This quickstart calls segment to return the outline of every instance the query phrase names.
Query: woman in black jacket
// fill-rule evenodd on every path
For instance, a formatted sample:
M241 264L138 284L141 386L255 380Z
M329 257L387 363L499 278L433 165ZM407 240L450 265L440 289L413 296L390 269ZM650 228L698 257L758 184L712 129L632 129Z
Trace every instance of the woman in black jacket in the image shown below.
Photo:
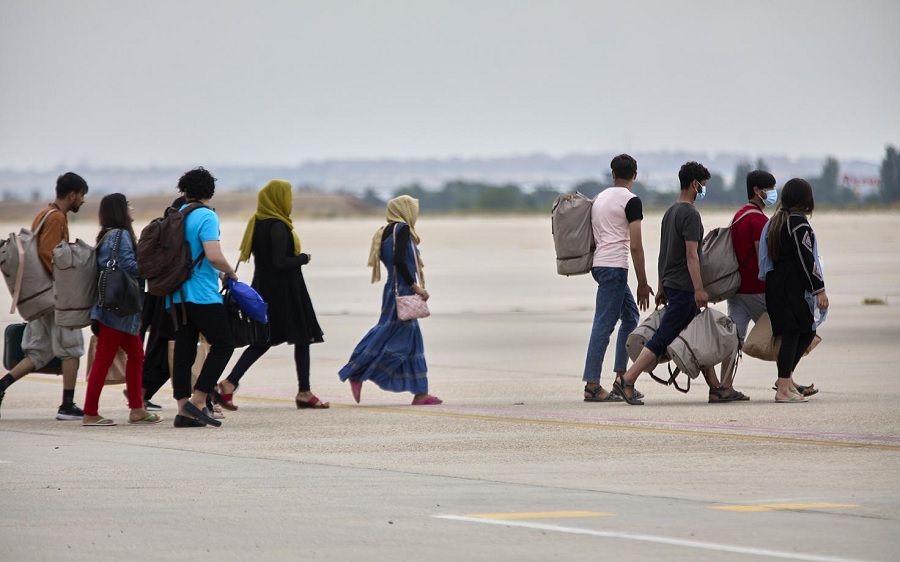
M311 259L310 255L302 252L299 238L294 230L290 216L292 208L291 184L282 180L271 180L259 191L257 212L249 221L241 244L239 261L248 261L253 254L255 267L252 286L268 304L270 338L269 343L249 346L243 353L228 377L218 385L215 398L225 409L238 410L233 401L233 395L246 371L272 346L284 343L293 344L298 387L295 401L297 408L326 409L330 404L320 401L310 390L310 344L323 342L323 333L318 323L301 270Z

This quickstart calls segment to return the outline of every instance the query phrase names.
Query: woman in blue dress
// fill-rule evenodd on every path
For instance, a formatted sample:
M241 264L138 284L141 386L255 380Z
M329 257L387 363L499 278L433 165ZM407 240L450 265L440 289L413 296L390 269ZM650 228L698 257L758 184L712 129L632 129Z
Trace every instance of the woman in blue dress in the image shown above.
M415 230L419 209L418 200L404 195L388 201L386 213L387 224L376 232L373 238L368 265L372 268L372 284L381 279L381 262L387 267L388 275L383 292L381 314L377 325L366 334L354 350L349 361L339 372L341 381L349 381L355 402L359 403L362 383L368 379L384 390L395 392L410 392L414 395L412 405L434 405L443 403L440 399L428 393L427 367L421 331L417 320L401 321L397 318L396 309L395 288L400 295L420 294L426 301L429 297L421 272L421 258L418 251L419 237Z

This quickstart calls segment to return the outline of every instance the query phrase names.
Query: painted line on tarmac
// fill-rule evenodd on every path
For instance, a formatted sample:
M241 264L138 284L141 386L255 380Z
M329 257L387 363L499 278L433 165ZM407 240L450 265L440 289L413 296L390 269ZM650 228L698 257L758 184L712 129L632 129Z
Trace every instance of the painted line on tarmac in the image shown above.
M793 511L817 509L844 508L859 507L859 504L844 504L821 502L815 503L790 503L768 504L722 505L710 506L711 509L736 512L759 512L782 511Z
M469 514L465 517L481 519L513 520L522 519L570 518L595 517L611 516L614 514L586 511L562 511L560 512L524 512L502 513Z
M530 522L493 519L481 519L465 516L443 515L432 516L439 519L497 525L571 534L620 539L713 551L752 555L812 562L867 562L861 559L856 559L789 552L691 540L687 540L661 536L613 531L601 531Z

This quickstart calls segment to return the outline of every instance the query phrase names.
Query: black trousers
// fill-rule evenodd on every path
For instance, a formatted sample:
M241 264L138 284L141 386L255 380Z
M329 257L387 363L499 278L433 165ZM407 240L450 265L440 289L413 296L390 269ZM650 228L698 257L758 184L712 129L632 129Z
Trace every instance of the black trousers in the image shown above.
M143 367L143 380L144 400L150 400L159 389L169 380L170 376L168 361L168 346L169 340L160 338L155 338L152 345L148 346L145 352L145 357Z
M294 356L299 392L306 392L310 390L310 348L309 344L295 343L294 346ZM228 377L228 380L237 387L241 379L249 368L270 349L270 345L258 346L254 345L249 347L244 351Z
M174 340L175 344L172 381L173 397L177 400L190 397L192 393L191 384L191 369L196 358L199 335L202 333L210 345L210 350L204 362L194 389L208 393L214 390L218 381L234 351L234 341L225 307L221 304L198 304L187 302L185 306L186 323L183 322L180 313ZM172 304L179 307L179 313L181 304Z
M776 362L778 373L778 378L789 378L795 369L803 355L815 336L815 332L805 332L789 331L785 330L781 336L781 345Z

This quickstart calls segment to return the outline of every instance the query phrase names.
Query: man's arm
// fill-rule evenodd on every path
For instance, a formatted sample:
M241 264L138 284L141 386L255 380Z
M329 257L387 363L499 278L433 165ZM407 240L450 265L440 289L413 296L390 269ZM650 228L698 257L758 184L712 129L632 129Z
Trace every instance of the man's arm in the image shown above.
M216 240L211 240L202 242L206 258L214 268L224 273L226 277L238 280L236 273L225 257L221 249L220 241Z
M689 240L685 240L685 245L688 271L690 275L695 294L695 302L698 308L705 308L708 304L708 295L703 286L700 270L700 265L698 249L698 241Z
M630 239L630 250L638 282L637 293L637 299L640 310L646 310L649 306L649 296L654 293L648 283L645 268L645 257L642 242L641 220L635 220L629 223Z

